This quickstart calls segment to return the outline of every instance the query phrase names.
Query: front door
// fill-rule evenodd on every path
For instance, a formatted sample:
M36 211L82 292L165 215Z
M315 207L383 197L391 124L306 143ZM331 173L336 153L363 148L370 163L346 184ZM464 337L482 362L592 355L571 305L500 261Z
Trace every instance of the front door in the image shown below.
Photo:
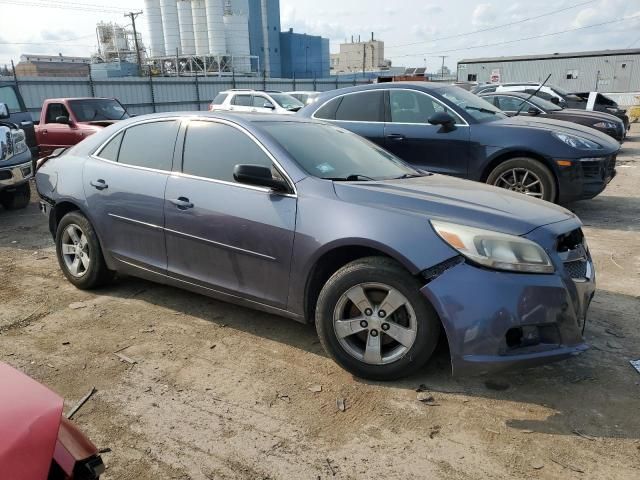
M633 70L634 65L633 60L625 60L616 62L613 86L613 92L626 92L630 91L631 79L631 74Z
M101 239L103 250L118 260L163 273L166 269L166 252L164 234L164 192L172 166L173 152L178 130L178 121L164 121L133 125L116 136L97 152L97 158L91 157L85 162L83 174L84 188L93 223Z
M385 148L412 165L432 172L464 177L468 175L468 167L470 151L469 138L469 127L458 115L439 101L424 93L415 90L391 89L389 93L390 109L390 122L386 123L384 131L385 139ZM430 125L427 120L436 113L443 111L449 113L456 121L456 127L452 130L447 131L439 125Z
M286 307L297 202L294 195L273 193L269 189L238 184L233 177L233 170L236 164L268 165L278 175L271 159L260 145L244 131L227 123L215 121L193 120L188 126L184 142L182 173L173 174L168 180L165 199L166 237L169 275L226 293L240 293L257 301L279 307Z
M37 138L40 148L40 157L48 155L58 148L77 144L79 140L78 126L74 123L68 124L57 123L55 118L64 117L71 120L70 114L64 104L60 103L48 103L44 118L44 124L39 125L37 132Z

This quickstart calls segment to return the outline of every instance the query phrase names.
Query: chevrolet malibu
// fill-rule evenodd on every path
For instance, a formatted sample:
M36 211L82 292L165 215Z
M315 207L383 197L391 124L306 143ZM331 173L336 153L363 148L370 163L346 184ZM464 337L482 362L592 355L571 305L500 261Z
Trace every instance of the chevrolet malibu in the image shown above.
M518 366L528 366L574 356L587 348L582 338L588 306L594 293L594 270L578 217L561 207L496 187L417 170L371 142L337 126L296 117L212 113L162 114L124 120L89 138L59 156L49 159L38 171L36 181L64 275L81 290L105 285L117 273L131 274L303 322L314 322L324 350L340 365L359 377L389 381L412 373L427 363L440 339L447 342L455 375Z

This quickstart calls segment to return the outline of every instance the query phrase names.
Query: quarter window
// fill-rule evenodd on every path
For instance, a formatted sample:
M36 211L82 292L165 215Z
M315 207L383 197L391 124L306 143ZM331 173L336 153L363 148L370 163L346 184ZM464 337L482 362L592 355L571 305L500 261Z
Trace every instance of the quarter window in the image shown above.
M223 93L219 93L214 99L212 102L213 105L220 105L224 102L228 95L229 94Z
M252 98L251 95L235 95L233 99L232 100L232 104L238 106L251 106L252 102Z
M336 111L335 116L335 120L352 121L384 122L384 92L381 90L344 95L342 100Z
M118 161L118 156L123 136L123 133L119 133L106 144L100 151L98 155L101 158L114 161Z
M174 121L148 123L132 126L126 130L122 139L118 157L119 163L130 165L169 171L172 167L172 161L178 129L178 122Z
M262 149L249 136L238 129L225 124L201 121L191 121L187 130L183 156L183 172L191 175L229 182L235 182L233 175L234 167L238 164L262 165L273 169L272 161Z
M342 100L342 97L338 97L328 102L320 108L315 112L314 117L320 119L324 119L335 120L336 116L336 111Z

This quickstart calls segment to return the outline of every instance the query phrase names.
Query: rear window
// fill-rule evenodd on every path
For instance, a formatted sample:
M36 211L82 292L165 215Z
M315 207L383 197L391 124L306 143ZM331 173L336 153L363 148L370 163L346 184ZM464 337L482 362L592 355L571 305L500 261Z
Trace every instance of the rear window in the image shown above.
M228 96L228 94L226 93L220 93L213 99L212 104L217 105L221 105L225 101Z
M335 120L354 121L384 122L384 91L372 91L345 95L342 100L336 111Z

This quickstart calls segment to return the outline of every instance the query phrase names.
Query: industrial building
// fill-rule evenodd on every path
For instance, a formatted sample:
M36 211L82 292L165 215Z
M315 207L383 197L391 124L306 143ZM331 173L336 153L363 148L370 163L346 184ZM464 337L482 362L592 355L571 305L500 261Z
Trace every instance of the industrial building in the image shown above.
M292 28L287 32L281 32L280 37L282 72L282 76L286 78L325 78L330 76L330 50L329 39L306 34L294 33Z
M370 40L363 42L358 39L357 43L352 36L351 43L341 43L339 49L339 53L330 55L330 65L332 74L339 74L355 72L372 71L376 71L390 67L390 62L384 59L384 42L379 40L375 40L373 32Z
M620 92L640 92L640 49L626 49L622 50L610 50L523 56L464 59L457 63L457 81L497 82L544 81L551 73L550 83L572 92L597 91L613 93Z
M36 77L76 77L87 76L89 73L89 66L91 59L87 57L74 57L58 55L36 55L24 54L20 56L20 61L15 67L15 74L19 76Z

